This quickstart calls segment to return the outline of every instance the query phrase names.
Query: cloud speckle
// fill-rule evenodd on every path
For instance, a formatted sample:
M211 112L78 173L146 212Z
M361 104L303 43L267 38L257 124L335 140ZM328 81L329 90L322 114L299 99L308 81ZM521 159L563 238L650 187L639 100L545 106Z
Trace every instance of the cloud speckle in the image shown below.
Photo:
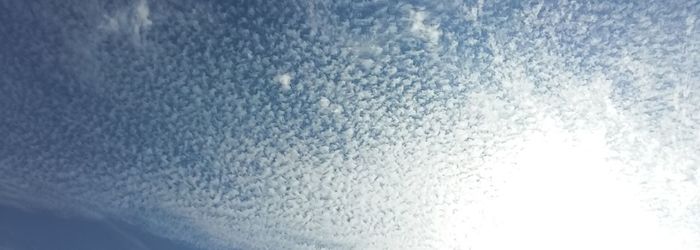
M275 76L274 80L278 83L283 90L289 90L291 86L292 78L291 74L287 73L286 73L279 75Z
M426 19L428 15L426 11L420 10L410 10L410 21L411 19L410 31L420 38L424 39L428 42L432 44L437 44L441 36L441 32L438 24L428 24Z
M107 11L108 13L103 14L101 22L99 23L98 28L114 33L118 33L130 37L135 44L140 45L143 43L142 39L145 31L151 27L153 23L150 19L150 9L146 0L138 0L127 6L111 11Z

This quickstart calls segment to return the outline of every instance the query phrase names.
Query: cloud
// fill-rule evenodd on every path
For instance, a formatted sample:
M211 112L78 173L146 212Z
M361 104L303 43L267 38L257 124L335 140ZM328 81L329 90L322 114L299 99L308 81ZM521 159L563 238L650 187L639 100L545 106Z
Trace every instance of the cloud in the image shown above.
M274 81L275 81L279 84L281 89L285 90L289 90L291 86L292 78L291 74L287 73L283 73L285 74L281 74L274 77Z
M689 15L686 19L686 24L687 28L686 28L685 32L687 35L691 35L694 29L695 25L696 17L693 15Z
M473 21L478 21L479 14L483 12L484 0L477 0L477 1L476 5L471 7L469 10L468 20Z
M420 10L410 10L410 22L411 20L410 30L413 34L423 39L432 44L438 44L439 40L442 33L440 29L438 24L426 24L428 15L428 13L424 11Z
M150 11L148 6L146 0L140 0L136 5L133 10L134 20L132 26L133 34L138 37L139 41L141 39L140 35L142 34L142 30L149 28L153 24L149 18Z
M329 107L330 105L330 100L324 97L321 97L319 101L319 104L321 108L325 109Z
M103 20L98 26L100 29L115 33L119 33L131 37L135 44L142 44L142 37L145 31L152 25L152 21L150 19L150 10L146 0L138 0L132 4L103 15Z
M697 249L700 222L697 218L699 137L700 90L697 84L698 44L685 33L690 22L682 11L698 7L649 2L637 5L567 3L515 6L507 2L475 1L473 18L464 19L464 10L424 6L343 2L313 3L313 11L304 13L310 3L270 2L255 6L191 3L158 3L156 25L145 0L108 12L103 29L130 34L148 32L153 50L137 51L100 43L90 55L109 90L98 95L79 87L68 74L58 82L32 77L30 63L0 70L10 84L1 85L0 104L13 108L1 109L0 131L7 136L0 145L0 190L39 197L50 205L53 192L63 194L55 199L87 206L108 215L145 226L149 230L208 249L441 249L462 248L485 249L503 237L521 240L524 245L576 248L565 241L549 241L554 234L573 241L586 240L574 232L578 223L597 237L595 248L629 248L639 243L683 242L685 249ZM28 32L13 31L47 57L58 53ZM626 229L639 229L608 238L609 228ZM563 220L550 220L539 211L548 211ZM532 241L515 234L525 227ZM648 232L660 232L658 242ZM521 197L539 201L530 204ZM607 210L606 204L620 205Z
M135 7L136 23L137 26L145 27L149 27L152 23L149 19L149 14L150 12L146 0L140 0Z

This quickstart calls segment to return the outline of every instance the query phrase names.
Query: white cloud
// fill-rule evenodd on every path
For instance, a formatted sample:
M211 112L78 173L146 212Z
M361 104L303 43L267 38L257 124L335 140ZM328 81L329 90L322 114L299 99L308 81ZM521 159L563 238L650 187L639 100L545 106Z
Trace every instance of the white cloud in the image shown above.
M477 22L479 18L479 13L483 12L484 0L479 0L472 6L473 5L468 5L466 4L461 7L461 10L464 15L464 18L468 21L473 22Z
M410 30L413 34L423 39L432 44L438 44L439 40L442 33L440 29L438 24L426 24L428 15L427 11L419 10L410 10L410 19L411 23Z
M142 44L142 36L147 29L152 25L152 21L150 19L150 9L146 0L138 0L132 4L114 11L105 15L104 13L102 22L98 24L98 28L111 32L117 32L129 36L137 44Z
M283 90L289 90L291 86L292 80L293 79L290 73L285 73L283 74L282 74L275 76L273 80L277 82Z
M146 0L139 0L133 10L134 14L134 19L133 26L134 34L141 34L141 30L149 27L153 24L149 18L150 11Z
M329 99L325 97L321 97L319 100L319 106L323 109L325 109L329 108L330 104L330 100Z

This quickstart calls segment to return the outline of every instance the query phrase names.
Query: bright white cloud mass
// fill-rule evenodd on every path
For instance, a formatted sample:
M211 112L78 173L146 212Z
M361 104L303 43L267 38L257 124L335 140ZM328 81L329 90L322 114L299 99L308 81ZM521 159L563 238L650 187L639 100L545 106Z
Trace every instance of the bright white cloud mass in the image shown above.
M0 60L0 202L8 205L37 206L79 215L115 218L171 239L181 240L204 249L700 249L700 58L699 5L691 1L643 1L623 3L604 1L409 1L185 1L137 0L133 1L62 1L54 3L11 1L1 4Z

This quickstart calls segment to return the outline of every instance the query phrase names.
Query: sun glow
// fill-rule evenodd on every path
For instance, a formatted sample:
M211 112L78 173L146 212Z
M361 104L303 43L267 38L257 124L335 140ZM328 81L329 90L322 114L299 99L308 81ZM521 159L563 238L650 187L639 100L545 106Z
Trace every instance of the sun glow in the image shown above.
M485 226L479 230L474 249L681 249L673 240L671 235L658 224L655 216L646 210L638 199L634 187L617 178L613 171L625 165L609 159L609 155L602 131L569 132L558 128L549 121L536 133L528 137L509 167L503 167L497 175L502 181L498 185L498 197L485 208L488 220Z

